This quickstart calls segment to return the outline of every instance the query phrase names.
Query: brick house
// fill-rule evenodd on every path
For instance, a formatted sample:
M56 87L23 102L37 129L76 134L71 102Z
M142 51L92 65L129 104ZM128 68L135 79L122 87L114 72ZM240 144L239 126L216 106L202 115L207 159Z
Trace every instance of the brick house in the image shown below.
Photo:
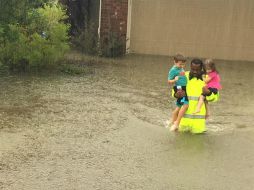
M225 1L217 0L196 0L194 1L186 0L105 0L100 0L99 23L99 36L103 39L112 31L120 36L123 40L127 39L126 44L127 50L132 53L162 55L172 55L180 51L187 56L192 57L204 57L232 60L243 60L254 61L254 56L253 52L254 48L254 16L253 12L254 4L254 0L244 0L240 1L232 0Z
M114 34L121 43L123 43L123 49L124 53L126 51L127 33L127 27L128 7L128 0L100 0L99 21L98 33L102 45L107 44L110 37L110 35Z

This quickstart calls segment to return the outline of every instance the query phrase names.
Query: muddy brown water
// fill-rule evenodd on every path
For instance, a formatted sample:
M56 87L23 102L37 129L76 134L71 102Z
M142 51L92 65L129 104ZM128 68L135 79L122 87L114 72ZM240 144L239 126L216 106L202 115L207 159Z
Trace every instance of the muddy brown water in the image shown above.
M178 134L168 132L165 126L174 107L174 100L169 95L167 80L168 69L172 66L167 57L132 55L116 61L111 64L100 63L88 66L88 74L80 76L57 76L52 74L31 76L6 76L0 78L0 185L0 189L24 189L28 190L45 189L84 189L91 190L131 189L160 190L169 189L204 190L225 189L236 190L240 189L249 190L254 189L254 129L253 125L254 107L253 89L254 79L254 62L242 62L218 61L217 65L221 75L223 88L220 101L210 105L211 111L211 116L207 121L208 132L204 135Z

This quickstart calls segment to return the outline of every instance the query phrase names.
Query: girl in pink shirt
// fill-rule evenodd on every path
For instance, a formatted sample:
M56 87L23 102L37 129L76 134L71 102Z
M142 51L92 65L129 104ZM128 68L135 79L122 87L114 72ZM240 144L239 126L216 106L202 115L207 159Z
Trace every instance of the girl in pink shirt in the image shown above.
M195 112L194 113L194 114L199 113L204 102L205 102L206 108L206 114L208 117L209 113L207 105L206 96L210 96L212 93L217 94L220 89L222 88L220 82L220 77L216 68L214 61L211 59L206 59L205 62L205 70L207 74L207 76L204 80L207 86L203 87L203 91L199 99L199 101Z

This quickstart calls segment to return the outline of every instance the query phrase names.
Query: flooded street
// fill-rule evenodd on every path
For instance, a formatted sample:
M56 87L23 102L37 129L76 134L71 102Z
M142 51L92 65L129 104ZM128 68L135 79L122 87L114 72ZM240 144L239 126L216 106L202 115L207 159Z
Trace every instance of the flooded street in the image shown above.
M167 84L168 69L172 66L167 57L131 55L107 64L100 63L88 66L89 71L87 75L73 76L66 75L16 76L0 77L0 96L1 100L0 109L0 189L17 190L57 189L98 190L128 189L161 190L167 189L174 190L236 190L240 189L249 190L254 190L254 128L253 124L254 110L253 86L254 82L254 62L240 62L218 61L217 66L222 79L221 99L218 103L210 104L211 115L207 122L207 133L203 135L179 134L170 133L165 127L173 109L175 100L169 96L169 88Z

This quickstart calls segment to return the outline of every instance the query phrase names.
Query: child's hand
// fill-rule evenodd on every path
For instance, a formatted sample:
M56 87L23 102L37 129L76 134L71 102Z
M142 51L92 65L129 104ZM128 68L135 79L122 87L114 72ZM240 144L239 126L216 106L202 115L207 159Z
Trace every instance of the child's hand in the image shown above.
M177 75L174 79L175 81L179 80L179 77Z

